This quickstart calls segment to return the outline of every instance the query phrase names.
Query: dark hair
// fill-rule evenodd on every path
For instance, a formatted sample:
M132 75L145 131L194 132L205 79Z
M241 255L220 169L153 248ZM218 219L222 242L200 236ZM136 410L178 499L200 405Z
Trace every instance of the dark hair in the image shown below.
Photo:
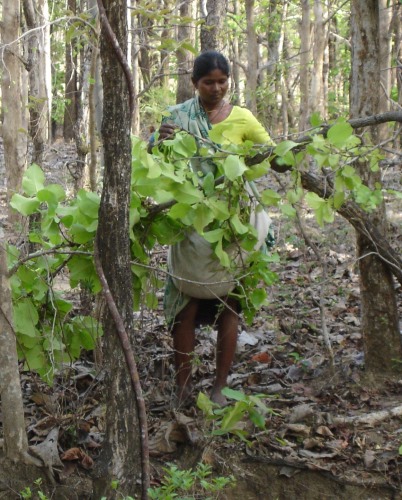
M192 81L195 83L215 69L221 70L225 75L229 77L230 73L230 68L229 63L225 56L216 51L211 50L203 52L198 56L197 56L194 62L192 76Z

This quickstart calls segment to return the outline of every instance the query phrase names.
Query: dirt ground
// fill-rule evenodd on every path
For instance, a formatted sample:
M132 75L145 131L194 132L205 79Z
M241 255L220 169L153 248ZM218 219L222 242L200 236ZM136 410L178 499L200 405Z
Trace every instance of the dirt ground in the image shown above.
M174 408L171 403L174 389L173 354L171 339L165 325L161 303L157 311L144 310L136 314L136 347L143 390L147 405L153 485L159 484L162 467L171 462L183 468L194 467L201 461L210 464L217 475L234 474L237 486L224 492L220 498L231 500L278 499L402 499L402 375L370 379L365 374L360 324L358 271L354 254L354 232L343 219L337 217L333 225L319 229L309 212L303 212L302 223L309 237L318 248L320 259L306 243L295 223L274 213L276 248L281 260L274 266L280 280L269 290L270 305L264 308L250 327L242 323L236 357L229 382L230 387L250 395L262 394L261 400L270 410L265 416L266 430L258 429L246 418L240 423L247 434L247 443L232 434L213 437L214 424L206 421L194 402L187 408ZM57 451L61 457L74 448L80 450L46 474L42 471L0 462L0 498L9 499L19 498L18 492L29 486L34 490L37 477L53 478L52 499L91 499L91 468L101 449L103 436L102 367L96 364L90 352L81 359L61 373L52 390L31 373L21 373L29 440L32 447L44 443L52 429L58 428ZM195 396L200 392L208 393L213 381L216 332L210 327L197 331L196 362L194 368ZM57 143L49 151L46 171L49 177L65 185L70 185L74 153L73 146ZM401 202L389 205L390 241L394 248L401 248ZM399 168L393 167L386 171L384 181L388 187L401 190ZM333 354L333 367L325 342L325 325ZM266 181L280 189L276 176L272 176ZM327 262L325 281L320 260ZM402 301L401 287L396 284L400 306ZM1 199L4 200L4 183L0 182ZM155 259L165 259L163 250Z

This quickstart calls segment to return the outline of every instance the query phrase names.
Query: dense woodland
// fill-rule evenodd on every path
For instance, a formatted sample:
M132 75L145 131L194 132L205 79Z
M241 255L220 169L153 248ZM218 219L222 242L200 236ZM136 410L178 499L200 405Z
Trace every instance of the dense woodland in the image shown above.
M149 429L156 425L150 414L149 388L150 370L156 363L139 339L150 338L143 326L150 317L159 318L164 276L166 246L175 242L178 232L190 222L200 233L220 216L187 178L172 173L171 165L184 165L192 145L184 135L172 144L171 157L147 152L147 138L158 126L167 106L192 97L191 69L195 55L210 48L224 52L231 64L230 101L250 109L269 132L277 145L230 151L237 173L230 180L242 188L243 177L256 180L265 207L297 238L311 252L320 271L317 299L322 360L331 379L341 375L328 325L333 303L329 293L331 258L320 250L325 236L343 246L346 233L358 283L356 310L366 378L358 383L366 392L371 383L388 384L389 405L378 408L400 423L402 400L389 384L400 381L402 357L400 310L402 279L401 254L401 198L402 46L401 3L396 0L304 0L298 1L256 0L154 0L1 0L1 99L4 207L0 227L2 242L0 249L0 385L3 444L2 463L30 467L55 485L61 468L71 460L92 471L92 498L151 498L148 488L161 480L150 466ZM57 449L59 421L33 445L27 428L26 387L40 384L50 396L70 366L92 362L104 374L95 384L101 384L105 409L94 465L88 447L71 444L69 459L63 444ZM296 246L280 234L269 263L256 260L244 285L244 322L254 329L276 310L270 286L280 287L273 277ZM236 405L225 421L205 401L199 405L222 428L228 420L245 420L262 435L269 419L280 421L278 414L267 417L266 405L238 392ZM401 485L401 439L388 481L392 499ZM285 174L273 174L268 163L274 154L292 167ZM190 441L190 415L176 414L175 423ZM69 151L62 167L50 159L60 150ZM290 429L301 440L308 426ZM249 498L240 492L220 498ZM169 338L162 320L157 320L158 328ZM4 498L14 498L9 489L1 488ZM235 425L227 432L244 436ZM174 498L156 492L152 498ZM287 447L283 433L277 442ZM244 220L236 227L244 232ZM364 466L371 462L365 453ZM280 343L278 335L272 349Z

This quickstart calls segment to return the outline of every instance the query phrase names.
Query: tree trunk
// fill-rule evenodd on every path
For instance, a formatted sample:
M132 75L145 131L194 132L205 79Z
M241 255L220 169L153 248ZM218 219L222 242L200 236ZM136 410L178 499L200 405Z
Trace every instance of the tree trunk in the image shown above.
M25 427L24 412L21 390L16 345L16 340L12 325L12 310L11 295L7 275L6 252L2 243L0 249L0 362L0 392L2 419L6 458L15 462L19 460L27 454L28 450L28 444ZM3 231L0 226L0 239L3 243L5 240Z
M309 107L310 112L317 112L325 120L325 107L324 84L324 60L326 44L325 23L324 24L322 4L321 0L314 0L314 20L313 29L314 33L313 52L313 68L311 82L310 100Z
M206 0L206 12L201 13L205 20L204 24L201 25L200 39L201 43L201 51L212 50L222 51L224 36L222 36L223 19L226 14L227 2L226 0Z
M77 56L74 50L72 41L66 41L65 50L65 100L66 100L63 125L63 132L64 140L69 141L74 140L74 126L77 116L77 105L76 101L77 97ZM76 12L76 0L68 0L68 10L74 13Z
M387 265L375 255L376 249L370 239L360 233L357 236L357 256L359 260L361 300L362 331L364 340L365 360L366 369L378 375L390 371L393 366L392 359L402 359L402 345L398 322L398 315L393 277ZM353 0L351 6L352 65L350 107L352 118L378 114L379 110L380 79L379 38L379 10L377 0ZM357 167L364 183L370 187L381 181L381 172L375 173L370 171L369 165L358 163ZM368 217L385 235L385 209L383 205ZM370 129L371 142L376 144L378 139L376 127Z
M191 70L193 63L193 56L191 52L184 48L180 47L176 52L178 72L178 82L176 96L176 102L179 103L183 102L194 96L194 90L191 79ZM194 45L195 39L195 28L187 20L186 23L178 25L177 38L179 42L186 42ZM186 19L192 18L194 14L194 0L185 0L180 5L180 17Z
M310 115L309 100L309 89L310 75L309 71L310 53L310 0L301 0L302 8L302 16L299 29L300 37L300 109L299 132L302 132L306 130L308 126L308 120Z
M48 13L47 2L37 2L35 6L32 0L23 0L24 13L28 30L31 31L28 41L28 61L27 65L29 74L30 118L30 125L29 129L33 144L32 162L42 166L43 162L43 157L46 145L49 138L50 124L50 102L51 90L49 87L49 71L50 65L48 62L50 55L47 49L49 36L49 27L45 25L48 18Z
M3 132L4 156L7 184L7 205L9 209L9 219L10 224L21 222L21 217L11 209L9 202L13 194L20 191L23 175L26 168L27 154L27 117L25 109L26 98L22 90L22 66L19 56L19 45L18 41L20 26L20 0L3 0L3 14L1 26L2 44L5 49L3 53L3 68L7 69L2 72L2 86Z
M247 59L248 63L247 67L246 90L246 106L255 116L257 113L257 97L258 67L258 46L255 28L255 22L254 13L255 7L254 0L246 0L245 2L247 29Z
M104 96L104 113L102 125L102 133L105 164L97 240L101 264L111 292L131 341L133 345L133 293L131 277L129 228L130 183L131 175L131 156L129 94L122 68L104 27L102 27L101 45L102 73ZM116 325L108 309L104 318L104 359L106 367L106 434L102 452L98 462L98 478L96 482L94 499L105 495L109 499L116 498L116 492L111 490L110 485L113 478L119 480L119 495L135 495L139 490L141 471L141 457L139 435L138 413L135 398L131 388L130 377L118 337ZM109 22L123 52L127 54L127 21L125 0L106 0L104 4Z

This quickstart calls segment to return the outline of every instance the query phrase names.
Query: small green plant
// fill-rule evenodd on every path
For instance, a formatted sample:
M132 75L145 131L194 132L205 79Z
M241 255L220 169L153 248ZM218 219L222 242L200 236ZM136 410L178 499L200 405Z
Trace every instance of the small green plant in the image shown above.
M34 488L32 489L28 486L23 489L19 494L21 498L25 500L34 499L45 500L49 500L48 496L42 492L40 488L42 484L42 478L39 478L34 481Z
M206 500L212 500L218 497L223 490L228 487L233 487L235 483L235 479L233 475L227 476L212 477L212 466L200 462L195 469L188 469L180 470L177 466L172 464L168 467L164 468L165 474L163 478L161 486L148 489L148 495L151 500L169 500L173 499L184 500L189 500L198 498L202 498Z
M252 395L247 395L242 392L228 388L224 388L222 392L226 397L235 401L235 404L230 404L224 407L220 407L209 399L204 393L200 393L197 400L197 405L203 412L207 419L213 421L214 427L211 433L213 435L225 435L232 434L247 442L248 431L245 428L244 421L247 417L255 426L262 430L266 429L266 415L275 413L272 409L266 406L262 399L267 396L262 394Z
M402 456L402 444L399 448L398 452L400 453L398 454Z

